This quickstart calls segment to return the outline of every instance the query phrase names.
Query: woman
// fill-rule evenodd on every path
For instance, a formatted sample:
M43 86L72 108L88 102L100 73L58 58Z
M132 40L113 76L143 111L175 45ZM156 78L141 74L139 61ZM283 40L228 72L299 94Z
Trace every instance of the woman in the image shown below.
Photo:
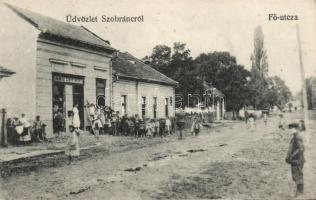
M72 161L74 157L80 158L79 157L80 153L79 138L79 134L78 129L75 129L74 126L70 125L69 127L70 133L69 140L68 138L67 146L65 152L65 153L68 157L68 165L71 164Z
M76 129L78 131L80 127L80 120L79 115L78 104L75 104L74 108L73 109L73 119L72 121L74 129Z
M28 119L24 113L22 113L21 116L20 123L22 124L23 128L23 132L21 134L19 139L20 141L21 142L26 144L31 142L31 137L30 130L31 124L30 124Z

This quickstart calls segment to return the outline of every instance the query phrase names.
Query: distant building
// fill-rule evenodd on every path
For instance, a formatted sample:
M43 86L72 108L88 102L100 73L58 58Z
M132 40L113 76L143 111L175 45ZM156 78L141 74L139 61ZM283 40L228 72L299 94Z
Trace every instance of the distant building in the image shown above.
M210 113L210 112L214 113L214 120L223 120L225 115L226 110L225 103L225 95L219 90L214 87L210 84L205 81L203 82L204 92L203 96L202 96L191 94L188 95L188 102L189 106L185 108L184 112L189 113Z
M162 118L175 116L175 87L177 82L160 73L129 53L118 52L117 56L113 60L113 71L117 80L113 82L113 109L119 111L122 116L126 114L129 116L137 114L141 117L148 118Z

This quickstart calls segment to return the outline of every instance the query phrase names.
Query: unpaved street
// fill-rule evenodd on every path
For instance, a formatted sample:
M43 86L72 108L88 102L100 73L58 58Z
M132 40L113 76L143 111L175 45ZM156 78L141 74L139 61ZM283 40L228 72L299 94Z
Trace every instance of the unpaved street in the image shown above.
M294 185L291 180L290 167L284 162L289 140L289 135L287 131L281 132L277 129L277 118L271 118L267 127L259 120L255 131L248 130L243 122L231 122L219 127L204 130L197 138L187 134L184 140L177 140L174 136L163 139L169 141L155 143L139 148L131 148L125 151L110 152L94 151L72 165L56 164L56 167L41 168L29 173L9 176L1 180L1 194L3 199L227 199L292 199ZM316 198L315 187L312 183L316 183L315 175L316 171L315 158L310 153L315 142L313 134L306 148L307 162L305 168L306 193L304 198ZM286 120L297 117L293 115L287 115Z

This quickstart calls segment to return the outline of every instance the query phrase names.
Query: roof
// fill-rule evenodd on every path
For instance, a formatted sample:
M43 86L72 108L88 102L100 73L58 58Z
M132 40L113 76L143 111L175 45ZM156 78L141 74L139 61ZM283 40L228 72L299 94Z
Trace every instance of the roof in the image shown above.
M225 95L219 90L214 87L210 84L205 81L204 80L203 85L206 90L212 90L210 91L214 90L215 97L216 96L224 97Z
M115 50L110 46L109 41L104 40L86 28L82 26L78 26L74 25L61 21L33 12L20 8L7 4L6 4L9 8L13 10L15 13L28 22L43 33L65 38L65 39L69 39L80 42L85 44L89 44L94 46L106 48Z
M16 73L12 71L1 66L0 67L0 77L8 77L12 75L13 74L14 74Z
M124 52L118 52L117 57L114 58L112 62L113 70L114 72L118 73L119 77L122 77L135 79L143 81L146 81L160 83L170 85L177 85L178 83L170 78L154 69L135 57L129 53L128 52L122 53Z

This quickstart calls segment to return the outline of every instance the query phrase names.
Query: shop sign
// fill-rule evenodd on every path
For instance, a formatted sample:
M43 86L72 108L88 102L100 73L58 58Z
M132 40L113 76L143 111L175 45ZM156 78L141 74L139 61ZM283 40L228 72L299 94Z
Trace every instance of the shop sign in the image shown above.
M83 85L84 84L83 79L74 77L63 76L59 75L55 75L54 77L54 81L56 82L60 82L70 84L79 84Z

